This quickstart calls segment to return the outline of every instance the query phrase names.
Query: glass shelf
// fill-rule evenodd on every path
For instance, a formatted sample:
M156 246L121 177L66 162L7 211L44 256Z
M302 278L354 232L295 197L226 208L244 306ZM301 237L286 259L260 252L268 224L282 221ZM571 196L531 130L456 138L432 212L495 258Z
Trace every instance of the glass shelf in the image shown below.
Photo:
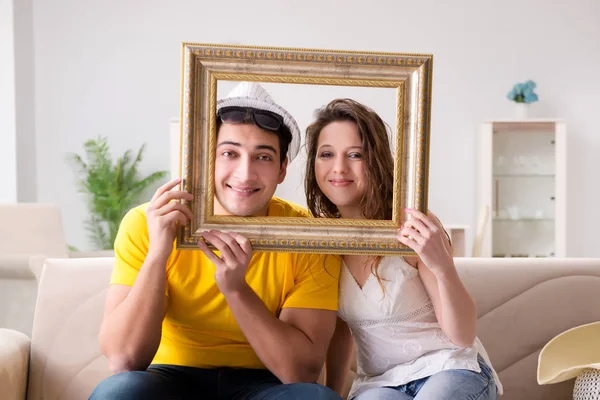
M496 178L516 178L523 177L521 178L536 177L544 177L551 178L556 176L553 174L494 174L493 177Z
M553 222L555 218L508 218L510 217L504 218L497 217L493 218L493 221L501 221L520 222Z
M493 254L492 257L495 258L551 258L555 257L554 253L552 253L548 255L546 254L537 254L533 255L525 254Z

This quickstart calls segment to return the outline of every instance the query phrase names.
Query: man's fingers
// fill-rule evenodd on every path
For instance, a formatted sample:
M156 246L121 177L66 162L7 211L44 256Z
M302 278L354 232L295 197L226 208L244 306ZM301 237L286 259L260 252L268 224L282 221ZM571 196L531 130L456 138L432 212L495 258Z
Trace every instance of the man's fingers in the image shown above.
M189 209L184 204L173 202L168 204L160 209L156 211L156 215L160 217L169 215L170 214L176 212L183 214L187 219L192 219L193 215Z
M175 210L166 215L165 218L164 223L166 223L165 227L178 222L182 225L187 225L189 222L189 218L182 212L178 210Z
M173 201L186 200L190 201L193 199L193 195L187 192L183 191L175 190L164 193L159 197L152 202L153 209L159 209L169 203Z
M175 218L177 222L178 222L182 225L187 225L189 222L190 221L188 217L181 212L177 211L179 212L174 213L176 214Z
M247 256L245 251L241 247L236 238L234 238L231 234L213 230L209 232L215 236L227 245L227 246L233 255L237 260L243 261Z
M229 260L233 261L236 258L233 253L228 244L219 237L211 232L205 232L201 235L216 248L220 251L222 260Z
M170 190L175 187L175 186L181 182L181 178L178 177L166 183L157 189L154 195L151 200L151 202L158 198L159 197L164 193Z
M252 247L250 241L244 236L237 233L232 232L228 232L230 236L232 236L236 241L239 245L240 247L247 256L250 256L252 252Z
M193 215L190 209L186 206L180 203L176 202L172 202L170 203L169 203L163 207L157 210L156 215L161 216L166 215L174 211L178 211L185 215L189 220L193 219Z
M207 245L203 240L199 240L197 243L200 249L206 256L211 261L212 261L215 266L223 262Z

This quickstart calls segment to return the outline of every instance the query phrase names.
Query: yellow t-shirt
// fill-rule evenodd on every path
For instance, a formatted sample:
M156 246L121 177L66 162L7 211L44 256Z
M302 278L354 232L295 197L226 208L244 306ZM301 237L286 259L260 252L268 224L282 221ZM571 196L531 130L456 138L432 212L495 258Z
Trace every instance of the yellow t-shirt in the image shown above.
M214 278L215 266L200 250L174 250L167 263L167 292L168 310L163 321L161 342L152 364L170 364L206 368L224 367L243 368L265 368L240 329L225 298L218 288ZM283 307L337 310L338 302L338 283L341 261L339 256L329 255L263 252L254 252L247 270L246 281L274 316L278 316ZM149 239L146 218L147 203L131 209L122 220L115 242L115 264L111 279L111 284L133 285L148 251ZM305 209L275 197L271 200L268 216L305 217L309 216Z

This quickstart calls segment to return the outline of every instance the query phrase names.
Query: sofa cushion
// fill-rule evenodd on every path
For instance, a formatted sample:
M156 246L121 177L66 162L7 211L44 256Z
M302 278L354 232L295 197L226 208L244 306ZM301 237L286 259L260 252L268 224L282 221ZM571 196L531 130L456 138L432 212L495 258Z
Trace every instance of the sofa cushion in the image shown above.
M83 258L81 259L47 259L41 273L36 309L33 326L31 352L31 365L28 388L28 400L74 400L87 399L97 384L104 378L110 375L107 359L100 353L98 337L103 314L103 309L113 263L113 258Z

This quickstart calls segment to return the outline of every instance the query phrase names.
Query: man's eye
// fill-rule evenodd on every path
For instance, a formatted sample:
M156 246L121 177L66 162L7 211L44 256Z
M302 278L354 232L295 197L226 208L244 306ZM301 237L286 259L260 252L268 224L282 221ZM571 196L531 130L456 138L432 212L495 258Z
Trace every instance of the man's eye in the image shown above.
M267 155L261 155L263 156L259 156L258 159L262 161L272 161L272 157Z
M229 158L237 156L236 155L236 154L230 151L224 151L223 153L222 151L222 156L225 157Z

